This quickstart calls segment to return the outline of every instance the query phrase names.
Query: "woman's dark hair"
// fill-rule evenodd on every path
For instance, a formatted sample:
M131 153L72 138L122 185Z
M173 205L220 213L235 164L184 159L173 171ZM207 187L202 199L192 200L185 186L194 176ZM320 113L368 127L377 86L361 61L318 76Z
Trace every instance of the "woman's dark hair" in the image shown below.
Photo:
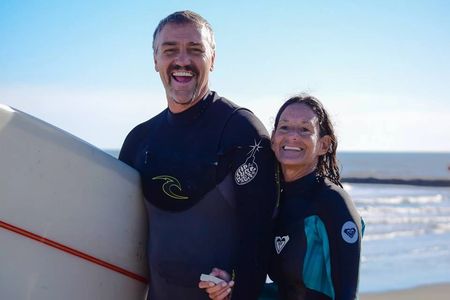
M305 94L301 94L290 98L280 107L275 119L274 130L276 130L282 113L289 105L296 104L304 104L314 111L318 118L319 128L319 133L320 137L327 135L331 137L331 143L326 154L320 156L318 160L317 169L317 173L319 176L327 178L334 183L340 186L343 186L340 182L340 173L336 156L337 146L337 139L335 135L333 126L327 112L320 101L315 97Z

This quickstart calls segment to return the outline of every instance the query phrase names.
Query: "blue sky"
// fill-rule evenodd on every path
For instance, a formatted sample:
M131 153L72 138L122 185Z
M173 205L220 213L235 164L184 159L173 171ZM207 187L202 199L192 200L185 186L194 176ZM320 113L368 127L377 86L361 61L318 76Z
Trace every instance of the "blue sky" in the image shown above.
M93 1L1 0L0 5L0 102L31 114L63 129L101 148L119 148L128 132L137 124L153 116L166 107L163 87L153 66L151 43L153 30L161 18L176 10L191 9L203 15L212 25L216 34L217 49L215 70L211 75L211 88L226 97L254 111L270 131L276 110L285 99L298 92L308 92L322 100L332 115L342 150L361 151L450 151L450 2L430 0L350 1Z

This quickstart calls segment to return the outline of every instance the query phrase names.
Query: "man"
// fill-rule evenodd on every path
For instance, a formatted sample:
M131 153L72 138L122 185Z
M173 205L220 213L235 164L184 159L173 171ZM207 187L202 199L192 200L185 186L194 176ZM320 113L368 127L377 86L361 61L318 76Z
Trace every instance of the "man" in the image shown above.
M138 170L141 175L149 220L148 256L149 260L149 299L208 299L206 292L197 287L200 275L211 271L212 267L218 267L234 274L233 299L256 300L264 282L270 244L271 219L277 199L277 192L275 180L275 164L270 148L269 136L263 125L250 111L243 109L209 89L209 72L213 70L215 58L215 44L213 32L208 22L197 14L189 11L172 13L160 22L153 35L154 63L165 89L168 107L158 115L134 128L127 137L118 158Z

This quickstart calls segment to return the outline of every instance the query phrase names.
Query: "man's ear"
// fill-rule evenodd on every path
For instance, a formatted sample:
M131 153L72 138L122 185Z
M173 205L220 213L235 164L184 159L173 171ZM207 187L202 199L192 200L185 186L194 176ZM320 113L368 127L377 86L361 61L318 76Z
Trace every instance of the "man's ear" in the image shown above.
M156 72L159 72L158 63L157 65L156 51L154 51L153 55L154 63L154 67Z
M214 69L215 57L215 50L212 50L211 63L210 71L211 73Z

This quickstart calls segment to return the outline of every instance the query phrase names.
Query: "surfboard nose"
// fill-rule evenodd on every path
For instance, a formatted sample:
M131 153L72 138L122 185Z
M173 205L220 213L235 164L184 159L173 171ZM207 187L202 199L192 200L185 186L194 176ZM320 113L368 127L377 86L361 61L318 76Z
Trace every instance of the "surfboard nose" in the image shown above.
M0 103L0 131L9 121L12 117L12 115L14 111L12 108L6 105Z

